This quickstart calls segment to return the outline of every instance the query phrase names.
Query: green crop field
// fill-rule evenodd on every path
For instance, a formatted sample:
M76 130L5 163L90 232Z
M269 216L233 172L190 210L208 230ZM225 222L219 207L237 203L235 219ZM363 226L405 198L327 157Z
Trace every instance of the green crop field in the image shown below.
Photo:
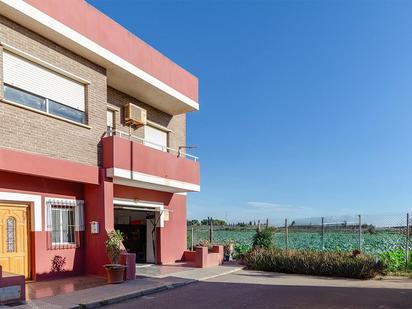
M376 256L382 253L405 248L406 238L405 234L399 233L392 231L380 231L373 234L366 232L362 234L361 240L363 252ZM326 232L324 236L324 250L329 251L351 251L358 248L359 235L356 231L348 232L335 232ZM290 231L288 234L288 247L294 249L322 250L322 240L321 233L315 232ZM230 240L235 240L236 246L247 247L251 247L254 230L243 230L235 229L231 230L223 229L216 229L213 234L213 243L222 244ZM194 235L194 244L197 244L199 241L208 239L208 230L203 228L195 228ZM284 233L276 232L274 239L275 246L285 248L285 237ZM188 248L190 247L191 241L191 233L188 229Z

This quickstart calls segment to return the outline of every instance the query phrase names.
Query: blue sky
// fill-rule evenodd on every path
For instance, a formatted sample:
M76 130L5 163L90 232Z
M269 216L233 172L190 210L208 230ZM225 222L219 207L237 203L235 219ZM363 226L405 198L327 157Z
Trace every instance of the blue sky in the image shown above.
M364 213L403 212L412 209L412 17L412 1L194 1L148 1L90 0L89 2L198 77L200 81L200 112L188 115L188 144L200 146L194 153L201 157L202 177L202 192L189 195L188 218L218 217L232 221L270 218L273 223L283 218Z

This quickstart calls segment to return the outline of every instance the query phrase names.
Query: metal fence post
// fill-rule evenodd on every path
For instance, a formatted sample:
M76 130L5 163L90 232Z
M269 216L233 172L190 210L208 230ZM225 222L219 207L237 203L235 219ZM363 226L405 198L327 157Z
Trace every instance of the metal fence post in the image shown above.
M322 245L321 243L322 249L323 250L325 249L324 242L324 234L325 230L324 223L324 217L322 217L321 220L322 227L320 228L322 228L321 235L321 239Z
M211 246L213 242L213 223L211 219L210 222L210 228L209 226L210 230L209 237L209 242Z
M288 221L286 217L285 222L285 249L288 250Z
M361 241L362 233L362 223L361 216L360 214L358 215L359 221L359 234L358 247L359 251L362 251L362 239Z
M191 230L191 251L193 251L194 247L194 228L192 225Z
M409 228L410 230L409 221L409 213L407 213L406 218L407 222L406 223L406 236L405 253L405 266L406 270L408 269L409 255L409 241L410 235Z

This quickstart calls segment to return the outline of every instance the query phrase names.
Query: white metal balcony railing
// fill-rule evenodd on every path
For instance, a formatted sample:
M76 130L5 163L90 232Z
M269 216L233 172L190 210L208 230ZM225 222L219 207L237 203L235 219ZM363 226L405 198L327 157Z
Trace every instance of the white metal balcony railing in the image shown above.
M142 144L155 146L153 148L176 155L178 157L183 157L195 161L193 162L198 162L199 158L195 156L189 154L185 152L180 149L176 149L168 147L155 143L154 143L143 138L137 136L130 133L108 127L107 129L106 136L118 136L122 138L125 138L132 141L136 141Z

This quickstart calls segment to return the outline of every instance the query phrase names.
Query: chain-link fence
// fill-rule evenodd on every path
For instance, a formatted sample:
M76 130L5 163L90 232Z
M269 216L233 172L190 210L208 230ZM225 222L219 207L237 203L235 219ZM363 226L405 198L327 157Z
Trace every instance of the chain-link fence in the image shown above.
M409 261L409 250L412 246L410 237L412 221L406 213L405 214L363 215L333 216L282 220L282 224L270 225L274 233L274 244L277 248L349 252L356 250L378 257L386 253L392 253L404 256L405 261ZM245 250L251 248L254 234L259 225L235 225L231 226L188 226L188 248L207 240L217 244L224 244L230 241L235 241L237 247L241 247ZM262 229L267 225L261 225Z

